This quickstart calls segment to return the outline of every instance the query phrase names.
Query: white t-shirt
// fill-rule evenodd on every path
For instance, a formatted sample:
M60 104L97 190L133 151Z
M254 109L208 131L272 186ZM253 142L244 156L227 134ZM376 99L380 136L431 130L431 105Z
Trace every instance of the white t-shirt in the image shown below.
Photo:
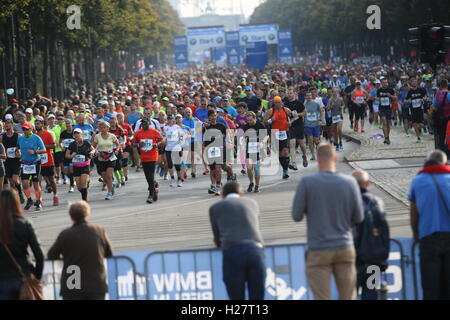
M325 105L324 105L321 97L317 97L313 100L318 104L319 104L319 105L321 109L325 108ZM326 123L325 118L325 112L323 112L321 120L323 125Z
M163 134L167 139L167 144L165 150L168 151L182 151L182 147L184 143L184 138L186 134L186 133L181 127L177 125L172 125L174 126L165 126L164 129Z
M150 125L149 123L150 128L154 129L158 131L160 131L160 125L158 121L154 119L150 119ZM141 129L141 124L142 120L140 119L136 122L134 130L136 132Z

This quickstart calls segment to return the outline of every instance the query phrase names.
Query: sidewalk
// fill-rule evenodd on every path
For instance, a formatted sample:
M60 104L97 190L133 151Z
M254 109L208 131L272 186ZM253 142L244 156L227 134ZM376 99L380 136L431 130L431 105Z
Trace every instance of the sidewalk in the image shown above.
M383 135L382 129L368 123L365 126L366 133L357 133L350 129L350 122L348 118L348 114L344 114L345 120L343 132L344 136L360 144L360 147L350 154L345 157L351 167L366 169L370 175L371 182L376 185L407 206L409 206L409 202L407 198L411 181L423 165L423 160L429 152L434 150L434 136L426 134L422 138L422 143L416 143L416 138L410 129L411 137L406 137L403 128L399 126L391 128L390 138L391 145L384 144L384 137L380 137L376 139L375 135Z
M410 130L411 137L406 137L403 127L391 127L390 139L391 145L384 144L384 136L378 139L375 138L376 135L383 135L383 131L374 125L370 125L367 120L365 127L366 132L364 133L359 132L357 133L350 129L350 122L348 118L348 114L344 114L345 119L343 133L346 137L360 143L360 148L355 151L346 157L347 161L373 160L380 159L404 158L415 157L425 157L429 152L434 150L434 136L427 134L421 137L422 141L421 143L416 143L416 138L414 130Z

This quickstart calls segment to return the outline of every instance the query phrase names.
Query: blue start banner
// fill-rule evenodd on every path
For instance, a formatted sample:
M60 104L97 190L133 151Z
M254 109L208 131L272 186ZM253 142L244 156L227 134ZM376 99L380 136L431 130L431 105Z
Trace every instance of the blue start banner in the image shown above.
M278 25L241 25L239 29L240 41L241 46L245 47L247 43L254 42L267 42L267 44L278 44Z
M247 44L246 49L246 63L248 68L253 69L257 69L261 70L264 69L268 62L268 57L267 42L262 41L260 42L252 42Z
M123 254L107 260L107 267L109 291L108 298L112 300L224 300L228 299L226 289L222 279L222 254L221 250L208 250L169 252L132 252ZM313 299L312 293L308 285L305 273L305 253L307 249L305 244L266 246L265 251L267 274L265 286L266 290L265 299L270 300L309 300ZM387 282L388 300L415 300L422 299L422 289L420 284L419 247L412 239L401 238L391 240L391 252L389 258L389 267L382 275L381 280ZM46 261L43 278L44 284L44 294L46 299L58 299L60 286L59 281L62 269L61 262L54 262ZM337 300L338 294L333 279L332 282L332 298Z
M215 27L213 28L202 28L188 29L187 31L188 49L190 50L207 49L221 47L225 47L225 31L223 27Z
M188 54L187 37L185 36L175 36L173 39L174 56L176 68L179 69L184 69L188 67Z
M285 64L289 64L293 63L293 58L294 54L293 53L292 38L292 34L290 30L279 30L278 37L279 38L278 49L279 62Z
M242 49L240 45L239 32L235 31L233 32L226 32L225 36L226 40L226 44L227 64L229 66L237 66L241 64L242 62L241 56L243 55Z

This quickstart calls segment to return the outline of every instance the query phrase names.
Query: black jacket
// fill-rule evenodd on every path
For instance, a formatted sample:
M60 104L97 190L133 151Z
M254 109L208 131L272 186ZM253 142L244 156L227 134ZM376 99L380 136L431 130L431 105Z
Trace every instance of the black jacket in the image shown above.
M44 255L32 225L28 220L15 214L13 220L13 243L7 246L15 258L17 262L22 268L25 273L32 273L39 279L41 279L44 265ZM3 244L0 244L0 278L6 279L17 278L21 277L19 272L5 249ZM28 251L28 247L30 247L36 261L35 266L30 262Z

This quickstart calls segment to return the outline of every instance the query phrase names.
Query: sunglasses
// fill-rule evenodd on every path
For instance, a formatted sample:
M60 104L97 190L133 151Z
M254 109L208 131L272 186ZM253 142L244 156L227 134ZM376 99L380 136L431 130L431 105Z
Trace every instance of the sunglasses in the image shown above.
M32 129L28 128L22 127L23 132L24 131L28 131Z

